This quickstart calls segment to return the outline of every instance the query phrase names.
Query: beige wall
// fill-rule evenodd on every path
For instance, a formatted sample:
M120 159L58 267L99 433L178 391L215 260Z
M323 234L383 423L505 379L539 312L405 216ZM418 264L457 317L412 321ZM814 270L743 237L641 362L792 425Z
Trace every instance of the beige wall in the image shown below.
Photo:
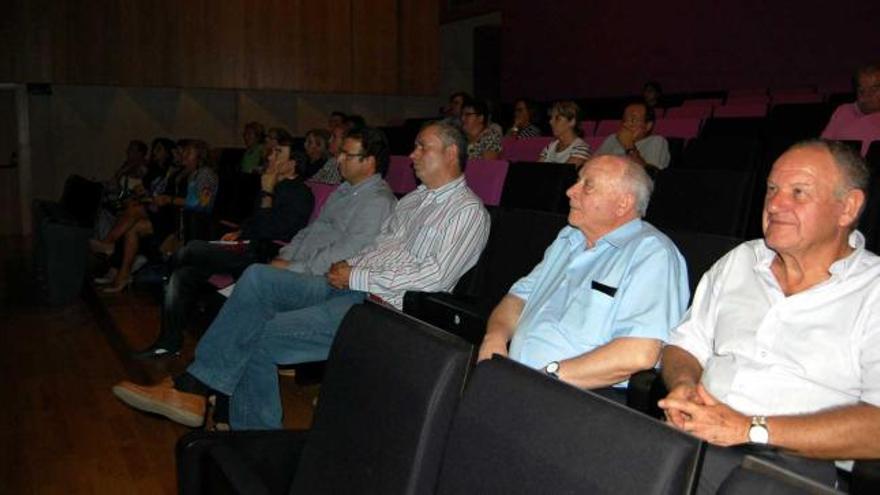
M371 125L391 125L409 117L433 116L444 98L339 94L312 94L277 91L249 91L54 85L51 95L29 95L33 158L33 197L56 198L60 196L65 178L73 172L95 180L108 177L122 161L127 141L136 138L148 142L156 136L167 136L172 138L195 137L206 139L211 146L241 146L241 128L247 121L258 120L268 127L285 126L295 135L303 135L309 128L326 126L327 115L333 109L362 114Z

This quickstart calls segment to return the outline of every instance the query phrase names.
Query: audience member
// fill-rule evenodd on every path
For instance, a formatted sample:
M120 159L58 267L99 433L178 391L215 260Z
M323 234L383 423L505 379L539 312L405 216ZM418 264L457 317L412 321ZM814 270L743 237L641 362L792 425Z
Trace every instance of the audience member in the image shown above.
M170 419L191 426L202 425L205 407L204 395L210 388L230 396L230 425L236 429L280 428L282 414L276 365L325 359L337 328L348 309L370 295L400 309L405 290L449 291L478 258L488 236L489 217L479 198L467 187L462 172L466 161L465 140L458 129L445 123L433 123L420 130L411 158L422 185L399 202L372 245L352 257L333 263L324 277L257 265L250 266L243 274L231 296L198 345L195 360L185 374L154 386L141 386L125 381L112 388L116 396L132 407L164 415ZM344 148L340 154L340 161L364 160L364 151Z
M258 122L253 121L246 124L243 131L243 140L246 148L241 163L241 171L244 173L252 173L260 167L264 156L263 145L266 135L264 126Z
M871 141L880 139L880 64L860 67L855 76L857 98L856 102L840 105L835 111L822 133L822 137L826 139L845 140L859 140L863 141L862 154L866 154Z
M649 81L644 84L642 93L643 97L643 102L650 108L656 110L664 107L662 86L656 81Z
M352 114L347 116L343 124L346 130L350 130L355 128L359 128L366 127L366 122L363 116L355 114Z
M165 177L174 162L172 151L175 145L173 141L167 138L155 138L151 143L149 160L147 166L147 170L142 180L143 185L145 190L145 194L152 195L155 191L157 183L160 179Z
M654 109L641 102L629 104L625 109L620 129L614 134L605 139L596 152L599 155L625 155L644 166L662 170L668 166L670 159L668 143L664 137L652 134L655 117Z
M116 170L111 178L103 182L103 188L102 205L98 212L96 220L96 238L106 238L112 231L112 227L116 224L118 215L124 210L131 199L142 194L144 190L142 180L148 170L147 155L148 149L145 143L139 140L131 140L126 149L126 158L122 165ZM92 248L98 246L93 241Z
M540 162L563 163L570 163L580 167L590 156L590 146L580 138L579 117L580 109L578 105L571 101L562 101L554 104L551 110L550 122L553 135L556 139L543 149L538 159Z
M466 102L473 100L472 96L466 92L461 91L450 94L447 105L443 109L444 120L443 121L451 124L461 126L462 120L461 121L463 107Z
M305 179L309 179L313 176L326 165L331 156L329 148L330 133L323 129L311 129L306 133L304 145L307 162L302 175Z
M569 222L546 252L543 260L530 274L516 282L491 315L479 354L479 360L490 358L494 354L508 355L507 342L511 358L581 388L598 389L599 393L620 402L625 402L625 385L631 374L654 367L670 328L678 322L687 305L689 295L685 262L675 246L665 235L643 220L653 186L652 181L640 165L624 157L607 157L590 159L579 171L579 180L567 192L571 205Z
M270 165L261 177L261 194L253 217L243 223L241 229L222 236L222 241L250 241L247 245L230 246L202 241L192 241L178 251L175 256L175 268L165 288L160 334L153 345L139 353L137 357L156 357L178 353L183 343L183 331L190 311L204 283L214 274L222 273L237 278L251 264L266 261L266 241L288 240L303 229L307 224L314 205L314 197L301 176L306 163L296 162L291 155L292 140L283 137L270 155Z
M467 155L469 159L496 159L500 157L501 149L501 133L499 129L491 126L490 113L486 102L479 100L471 100L464 103L461 114L462 128L468 140Z
M518 138L523 138L540 136L541 132L535 123L538 116L537 105L529 99L521 98L515 101L514 112L514 121L512 126L508 131L506 135Z
M171 206L187 212L210 212L213 206L218 184L216 173L208 165L208 145L202 140L188 140L183 147L182 158L183 169L176 175L173 195L165 194L155 196L151 201L158 207ZM131 282L131 270L142 237L158 233L150 219L141 218L132 223L123 235L123 254L120 266L110 286L103 288L102 292L115 293L125 289ZM181 236L181 232L173 232L166 237L161 248L164 252L174 252ZM109 249L113 249L112 244Z
M840 142L815 140L793 146L776 161L769 175L763 213L764 239L745 242L720 259L701 279L691 308L681 324L673 331L662 358L662 374L670 393L660 404L672 425L710 442L698 490L714 494L718 483L741 461L746 449L725 447L748 443L773 446L764 453L783 466L831 485L837 480L833 459L880 458L880 318L876 309L880 303L880 257L864 249L864 237L855 228L864 202L869 173L862 159Z
M331 132L330 140L328 144L328 150L330 155L320 170L311 177L310 181L328 184L339 184L342 180L337 159L346 131L344 125L336 128Z
M332 111L328 119L328 125L327 130L332 133L336 128L343 126L345 121L348 117L345 113L337 110L336 111Z
M284 128L278 127L274 127L267 130L265 139L263 144L262 157L260 168L253 170L253 172L262 174L263 172L270 164L269 156L277 147L281 140L289 142L293 140L293 138L289 131Z

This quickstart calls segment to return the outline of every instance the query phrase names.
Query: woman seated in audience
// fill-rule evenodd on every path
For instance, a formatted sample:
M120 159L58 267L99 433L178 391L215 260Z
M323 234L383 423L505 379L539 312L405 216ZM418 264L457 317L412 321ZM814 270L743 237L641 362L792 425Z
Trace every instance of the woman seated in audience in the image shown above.
M263 125L254 121L246 124L243 131L243 139L246 149L241 162L241 171L244 173L253 173L261 166L264 158L264 153L265 129Z
M518 138L523 138L540 136L541 132L535 123L538 117L538 112L536 104L529 99L521 98L516 100L514 107L514 120L513 125L508 131L506 135Z
M156 207L156 212L134 222L124 233L123 253L121 263L109 287L103 288L104 292L119 292L131 283L131 269L142 237L153 235L162 242L160 249L163 254L171 254L176 248L182 234L179 230L179 216L183 211L208 213L212 210L218 184L217 174L208 166L208 146L203 140L187 140L182 146L183 150L181 155L182 167L169 183L164 192L152 198L150 203Z
M323 168L331 156L329 148L330 134L327 130L318 128L309 130L306 134L304 146L306 155L308 161L303 170L302 176L306 179L310 178Z
M542 150L539 158L539 162L566 163L574 164L579 168L590 156L591 152L588 144L579 137L580 132L579 117L580 109L578 105L571 101L562 101L554 104L551 110L550 123L555 140Z
M344 136L347 131L344 126L340 126L333 129L328 145L329 156L320 170L311 177L310 181L328 184L338 184L342 182L342 178L339 171L336 158L339 152Z
M497 126L492 125L487 103L481 100L469 100L462 107L462 128L468 140L468 148L467 153L469 159L499 159L501 150L501 133Z
M161 150L152 152L149 160L147 160L147 146L142 141L134 140L129 143L126 160L110 181L105 182L105 200L104 205L98 215L99 226L96 230L100 240L92 239L91 246L97 252L112 251L112 245L137 218L145 216L141 200L150 194L150 182L157 177L161 169L171 162L170 151L166 143L157 144L162 138L158 138L153 141L153 150L158 146ZM168 153L162 153L167 149Z

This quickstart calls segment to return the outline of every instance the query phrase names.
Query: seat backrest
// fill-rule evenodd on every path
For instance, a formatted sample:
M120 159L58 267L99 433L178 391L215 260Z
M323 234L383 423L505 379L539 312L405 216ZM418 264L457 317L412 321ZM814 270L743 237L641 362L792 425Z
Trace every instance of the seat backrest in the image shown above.
M468 162L465 173L467 183L471 190L482 200L485 205L498 205L500 200L509 165L507 160L468 159Z
M648 208L646 219L658 228L709 233L733 237L744 237L751 207L754 185L754 172L737 170L697 170L669 168L659 172L655 182L655 189Z
M667 108L665 115L665 118L693 118L706 119L712 116L712 106L707 104L701 105L693 105Z
M745 136L702 136L698 138L690 140L684 150L681 163L677 164L677 168L702 169L716 169L749 170L754 169L759 162L760 152L760 142L757 138Z
M577 179L577 171L574 165L563 163L513 162L509 167L502 194L500 205L509 208L518 208L563 213L567 213L569 204L565 192Z
M687 99L683 101L682 106L688 107L689 106L717 106L722 104L724 98L718 97L712 98L693 98Z
M598 124L594 135L598 137L606 137L616 133L619 128L621 127L621 123L620 119L604 119L606 120L601 120Z
M551 143L553 139L552 137L534 137L517 139L509 136L502 139L502 158L511 161L537 161L543 149Z
M291 493L380 493L413 494L430 493L435 485L451 419L457 406L472 357L472 346L458 338L390 308L368 302L353 307L342 322L330 352L313 425L301 455Z
M386 174L385 179L394 193L399 195L403 195L415 190L417 186L415 176L412 165L412 160L407 156L391 155L389 166Z
M455 417L445 453L437 494L484 493L527 494L541 493L642 494L689 493L694 484L703 448L701 441L644 415L592 393L578 389L507 359L496 358L477 365Z
M766 117L723 117L708 119L704 124L699 137L732 136L736 136L761 137L765 132L767 121Z
M664 230L665 234L672 240L683 256L687 265L690 293L692 298L697 285L705 272L720 258L739 244L743 242L743 238L698 232L669 230Z
M310 219L311 221L317 218L323 206L329 197L338 187L338 185L332 184L327 184L310 181L306 183L311 190L314 197L314 205Z
M773 105L782 104L798 104L817 103L821 103L823 99L821 94L816 93L778 93L773 95L771 100Z
M720 495L801 495L805 494L818 495L834 495L843 493L777 465L753 456L745 456L741 466L734 469L722 483L716 493Z
M596 151L607 138L608 140L608 136L589 136L581 138L586 142L590 149L591 153L595 153Z
M558 233L567 223L567 216L562 214L531 210L513 209L503 209L494 216L489 239L485 252L485 262L482 267L483 282L481 295L489 300L492 305L496 304L518 279L528 274L541 260L545 251L556 237Z
M763 117L767 115L767 102L752 102L746 101L738 102L729 102L725 105L715 107L713 115L715 118L724 117Z
M697 137L703 120L699 118L658 118L655 122L652 133L668 138L672 137L690 139Z
M590 136L594 136L596 131L597 121L593 120L585 120L580 123L582 134L584 137Z

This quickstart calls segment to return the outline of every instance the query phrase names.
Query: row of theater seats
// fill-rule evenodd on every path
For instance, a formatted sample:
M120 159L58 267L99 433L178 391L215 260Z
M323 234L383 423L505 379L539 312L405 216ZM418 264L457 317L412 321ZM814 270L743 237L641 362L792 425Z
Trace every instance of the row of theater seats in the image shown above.
M431 323L476 345L481 344L490 312L517 279L527 274L541 259L544 252L567 221L566 215L557 213L513 208L493 207L490 211L492 223L488 242L478 262L460 281L451 293L407 292L404 299L404 312ZM692 293L704 272L720 257L741 242L741 238L697 231L666 229L666 233L681 251L687 264L690 288Z
M654 494L692 493L699 477L705 443L659 421L594 394L570 386L499 356L473 367L474 348L457 337L388 308L368 302L352 308L341 325L330 353L326 374L311 430L192 432L179 439L176 449L179 491L185 495L216 493L265 494L307 493L446 494L477 493L531 494L535 493ZM721 485L722 494L786 493L837 493L758 459L747 458ZM852 493L868 493L875 487L856 478Z

